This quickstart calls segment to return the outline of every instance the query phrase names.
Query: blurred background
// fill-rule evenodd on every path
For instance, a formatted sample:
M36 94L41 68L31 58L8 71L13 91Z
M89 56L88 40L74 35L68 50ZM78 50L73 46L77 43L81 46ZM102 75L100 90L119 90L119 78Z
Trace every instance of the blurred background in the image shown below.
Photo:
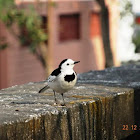
M29 82L35 82L45 80L48 76L59 64L63 59L68 58L82 61L74 69L79 73L87 72L91 70L101 70L107 68L107 67L118 66L130 63L137 63L140 58L140 7L139 9L140 1L138 0L0 0L0 89L15 85L23 84Z

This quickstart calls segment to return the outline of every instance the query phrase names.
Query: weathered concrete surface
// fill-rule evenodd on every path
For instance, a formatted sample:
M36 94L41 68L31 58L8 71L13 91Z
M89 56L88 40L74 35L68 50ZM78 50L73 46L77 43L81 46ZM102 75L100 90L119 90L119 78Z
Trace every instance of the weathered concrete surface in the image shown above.
M53 105L54 101L52 90L48 90L46 94L38 94L39 89L44 86L43 83L30 83L24 85L11 87L11 88L0 90L0 140L64 140L103 140L118 140L126 137L134 132L130 128L131 125L134 124L133 107L134 97L134 93L133 89L127 88L110 87L93 85L79 85L64 95L65 96L66 106L64 107L57 105L58 106ZM124 125L129 125L129 130L122 130ZM62 101L61 96L57 93L57 98Z
M86 73L80 74L78 79L78 83L93 84L101 85L122 87L126 87L133 88L134 90L134 111L135 123L138 128L137 129L139 132L140 120L140 62L138 62L137 65L132 65L134 64L128 65L127 65L120 67L116 67L110 68L100 71L91 71ZM139 137L140 137L140 133L138 132L139 133Z
M91 84L105 85L110 86L111 86L128 87L136 89L140 89L140 64L138 65L128 65L120 67L114 67L110 68L100 71L90 71L86 73L80 74L78 78L78 83Z

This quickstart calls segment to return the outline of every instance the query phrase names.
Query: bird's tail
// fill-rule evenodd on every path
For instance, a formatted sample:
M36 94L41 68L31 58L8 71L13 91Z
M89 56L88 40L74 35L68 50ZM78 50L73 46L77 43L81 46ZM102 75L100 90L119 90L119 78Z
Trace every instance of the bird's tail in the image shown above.
M48 89L50 87L48 85L39 90L39 93L41 93Z

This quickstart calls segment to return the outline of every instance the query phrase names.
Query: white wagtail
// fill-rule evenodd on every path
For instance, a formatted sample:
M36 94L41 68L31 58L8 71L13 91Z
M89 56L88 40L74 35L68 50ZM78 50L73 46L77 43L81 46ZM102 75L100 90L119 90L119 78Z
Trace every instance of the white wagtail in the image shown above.
M59 67L52 72L48 78L48 85L47 85L41 89L40 88L39 93L41 93L48 89L49 88L53 89L55 102L57 105L57 101L56 97L55 92L57 92L61 94L63 99L63 104L61 105L65 105L63 94L64 93L73 88L76 83L77 79L77 76L74 70L73 69L74 65L80 62L81 61L74 61L71 59L64 59L59 65Z

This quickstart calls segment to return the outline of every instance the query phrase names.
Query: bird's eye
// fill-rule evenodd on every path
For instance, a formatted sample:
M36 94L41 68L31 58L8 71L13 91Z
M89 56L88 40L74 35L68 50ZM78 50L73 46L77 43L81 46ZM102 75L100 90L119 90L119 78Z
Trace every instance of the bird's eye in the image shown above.
M69 63L66 64L69 65Z

